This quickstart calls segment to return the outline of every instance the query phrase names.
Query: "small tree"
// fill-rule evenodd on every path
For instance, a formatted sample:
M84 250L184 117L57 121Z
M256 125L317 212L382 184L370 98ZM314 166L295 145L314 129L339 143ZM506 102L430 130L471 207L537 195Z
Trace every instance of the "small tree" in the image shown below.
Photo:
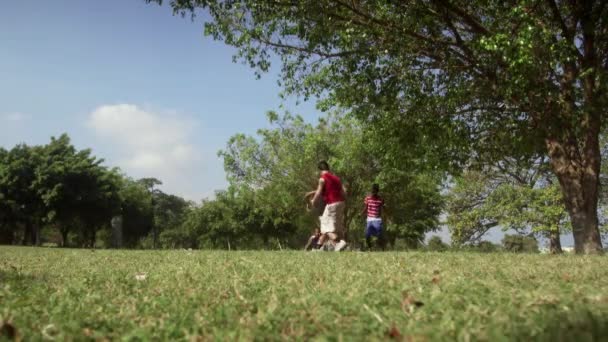
M446 243L445 244L439 236L432 236L429 240L427 244L427 249L430 251L437 251L439 252L447 250L449 247Z
M505 235L502 241L504 249L509 252L526 253L537 253L539 252L537 240L533 236L513 235Z
M486 253L496 252L500 250L500 245L498 245L489 241L481 241L475 245L475 250Z

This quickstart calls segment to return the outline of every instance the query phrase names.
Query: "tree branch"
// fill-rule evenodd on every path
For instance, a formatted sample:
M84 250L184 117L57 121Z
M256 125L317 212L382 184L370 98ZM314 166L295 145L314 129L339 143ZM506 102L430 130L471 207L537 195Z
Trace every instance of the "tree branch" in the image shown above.
M456 14L463 19L465 23L476 32L485 35L489 35L490 31L486 28L475 18L464 10L452 4L447 0L438 2L438 4L450 11Z
M567 38L572 41L572 37L573 37L572 31L568 28L564 20L563 19L555 0L546 0L547 3L551 9L553 16L554 20L560 25L562 32L563 36Z

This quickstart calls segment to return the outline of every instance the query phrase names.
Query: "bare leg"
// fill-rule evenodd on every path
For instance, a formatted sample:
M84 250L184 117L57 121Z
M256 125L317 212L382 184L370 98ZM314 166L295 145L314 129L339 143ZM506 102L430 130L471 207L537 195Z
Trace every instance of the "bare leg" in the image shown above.
M332 232L333 233L327 233L327 235L334 244L337 240L338 236L337 234Z
M327 234L321 234L317 243L320 249L321 247L322 249L323 244L325 243Z

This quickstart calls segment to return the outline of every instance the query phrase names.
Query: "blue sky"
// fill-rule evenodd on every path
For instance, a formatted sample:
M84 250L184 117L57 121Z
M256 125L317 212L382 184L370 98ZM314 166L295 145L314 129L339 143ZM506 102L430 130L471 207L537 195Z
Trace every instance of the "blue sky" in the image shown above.
M283 103L278 95L277 77L273 70L257 81L250 67L232 61L234 49L202 35L202 20L193 21L174 16L168 6L147 5L141 0L63 0L51 1L22 0L0 2L0 141L0 145L8 149L18 143L41 144L64 132L68 133L78 148L92 148L96 155L105 158L109 166L118 166L134 178L154 176L164 181L163 189L197 201L226 186L222 162L216 155L231 135L240 132L253 134L259 128L266 126L266 111L284 106L310 120L316 120L319 114L312 102L295 106L295 98Z

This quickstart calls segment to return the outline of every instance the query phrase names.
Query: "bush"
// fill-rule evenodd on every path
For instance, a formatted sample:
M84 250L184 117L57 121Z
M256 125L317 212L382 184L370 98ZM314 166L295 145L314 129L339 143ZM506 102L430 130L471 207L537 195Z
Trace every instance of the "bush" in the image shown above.
M199 248L198 244L195 238L193 238L191 234L181 227L178 228L170 229L164 231L160 233L159 239L160 245L163 248L171 249L178 248Z
M445 243L443 242L439 236L434 236L429 239L429 240L427 244L427 249L430 251L443 251L447 250L449 246Z
M497 244L495 244L489 241L480 241L475 247L476 251L487 253L496 252L500 250L501 246Z
M505 250L509 252L524 253L538 253L539 251L537 242L535 238L531 236L513 235L505 235L502 241L503 246Z

